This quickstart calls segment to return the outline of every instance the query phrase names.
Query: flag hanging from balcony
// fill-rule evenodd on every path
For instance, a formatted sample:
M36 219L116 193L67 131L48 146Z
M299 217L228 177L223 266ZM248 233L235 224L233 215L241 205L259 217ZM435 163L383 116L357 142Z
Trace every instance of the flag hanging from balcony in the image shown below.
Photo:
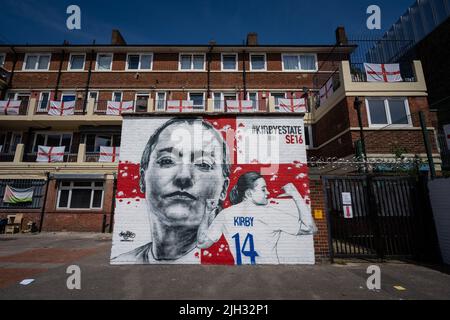
M167 103L167 111L170 112L192 112L193 110L193 101L189 100L168 100Z
M333 78L330 78L326 83L320 90L319 92L320 96L320 103L321 105L332 95L334 91L333 84Z
M109 115L116 115L118 116L124 113L129 113L134 111L134 105L133 101L115 102L117 101L108 101L107 103L107 107L106 114Z
M48 115L53 116L65 116L74 115L75 107L75 101L50 101L50 107L49 105Z
M306 108L306 100L303 98L298 99L292 98L288 98L290 99L278 99L278 104L279 102L278 108L278 112L293 113L304 113L307 111Z
M14 188L8 185L7 185L5 189L5 193L3 198L3 202L5 203L16 204L32 202L33 200L33 192L34 192L33 188L28 188L24 189Z
M55 147L42 146L38 146L38 151L37 155L36 162L45 162L49 163L54 162L63 162L65 149L65 146Z
M447 145L448 150L450 150L450 124L446 124L448 125L443 126L446 139Z
M119 158L120 152L120 147L110 147L100 146L100 153L99 162L117 162Z
M8 115L19 115L19 111L21 103L21 101L19 100L3 100L5 101L0 101L0 114Z
M402 82L403 80L401 76L400 68L400 64L376 64L364 63L364 66L368 82Z
M254 110L253 105L253 101L251 100L227 100L226 103L227 111L230 112L251 112Z

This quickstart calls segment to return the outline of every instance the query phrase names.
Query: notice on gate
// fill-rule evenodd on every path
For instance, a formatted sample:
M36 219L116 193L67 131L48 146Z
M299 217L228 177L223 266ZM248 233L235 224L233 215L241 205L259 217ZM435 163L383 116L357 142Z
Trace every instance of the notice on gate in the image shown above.
M351 193L347 192L343 192L342 195L343 210L344 212L344 218L351 219L353 218L352 203Z

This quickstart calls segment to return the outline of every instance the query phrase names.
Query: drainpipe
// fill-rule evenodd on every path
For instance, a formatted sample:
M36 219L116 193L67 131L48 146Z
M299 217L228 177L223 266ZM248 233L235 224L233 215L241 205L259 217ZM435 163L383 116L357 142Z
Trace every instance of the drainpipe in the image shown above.
M243 84L244 98L245 100L247 95L246 80L246 52L244 49L243 54Z
M13 63L12 69L10 74L7 86L2 90L1 94L1 98L2 100L5 98L7 90L10 88L11 88L13 78L15 71L16 65L18 60L17 53L12 45L11 47L10 47L14 54Z
M42 230L44 217L45 213L45 209L46 205L48 192L50 179L50 172L46 172L46 177L47 181L46 184L46 188L44 198L44 200L41 212L39 227L39 234Z
M207 54L207 98L211 98L210 95L210 69L211 59L211 55L214 45L215 44L211 44L209 50Z
M114 173L113 192L111 209L109 227L109 233L112 233L113 231L113 218L115 210L115 203L117 187L117 178L115 173Z
M87 81L85 89L85 94L83 108L83 114L86 114L86 110L87 106L88 98L90 83L92 71L92 66L93 58L95 54L95 52L96 51L92 50L91 54L89 67Z
M65 50L62 50L61 55L62 53L62 56L60 60L59 68L57 78L55 89L54 96L54 100L56 100L59 89L60 80L61 76L62 66L65 54Z

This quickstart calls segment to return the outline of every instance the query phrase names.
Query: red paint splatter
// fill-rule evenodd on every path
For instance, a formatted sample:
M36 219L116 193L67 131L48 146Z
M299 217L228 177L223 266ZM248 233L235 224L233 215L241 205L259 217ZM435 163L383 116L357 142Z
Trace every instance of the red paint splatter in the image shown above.
M120 162L118 167L119 172L117 184L117 198L133 198L137 197L139 198L143 198L146 196L140 191L139 181L140 179L135 177L140 177L140 165L126 161L127 162Z
M222 235L218 242L212 245L210 248L206 249L209 253L208 255L204 255L205 250L203 250L201 250L201 264L208 265L235 265L234 258L229 250L224 250L229 246L224 236ZM220 246L224 246L221 251L218 250L222 247Z

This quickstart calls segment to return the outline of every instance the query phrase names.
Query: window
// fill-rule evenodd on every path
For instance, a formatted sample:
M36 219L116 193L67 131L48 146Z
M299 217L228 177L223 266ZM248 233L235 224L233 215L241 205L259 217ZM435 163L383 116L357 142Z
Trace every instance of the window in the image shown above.
M238 69L237 66L237 54L222 54L222 70L232 71L236 71Z
M117 102L121 102L122 100L122 92L113 92L112 97L112 101Z
M304 128L305 132L304 133L305 141L305 145L307 149L315 147L314 146L313 141L313 137L312 126L310 125L305 125Z
M0 146L2 146L2 148L0 151L0 153L14 153L16 150L17 145L21 143L22 138L22 134L19 132L12 132L10 138L11 139L7 139L9 138L8 133L4 132L6 133L0 133Z
M4 66L5 60L5 56L7 55L3 54L0 54L0 67Z
M101 146L112 147L110 146L120 147L120 141L121 143L120 135L118 134L85 134L82 139L86 145L86 152L91 153L98 152L96 153L100 152L100 148Z
M65 152L70 152L71 142L72 138L72 134L70 133L52 133L48 132L50 133L36 133L35 136L33 147L33 152L37 152L38 148L39 145L44 146L65 146Z
M90 91L88 97L96 102L97 102L98 98L98 92L96 91Z
M273 93L269 94L273 97L274 97L275 103L275 109L277 110L279 107L279 99L284 99L286 98L286 94L284 93Z
M47 111L48 106L50 99L50 92L41 92L39 101L38 106L38 112L43 112Z
M70 93L66 92L67 93L63 93L61 97L61 100L65 102L71 101L75 101L76 99L76 94L71 92Z
M165 110L166 100L166 92L157 92L156 95L156 111L163 111Z
M203 54L180 54L179 69L180 70L198 70L202 71L204 70L205 60L205 55Z
M23 68L23 70L42 70L47 71L49 68L50 59L51 55L49 54L26 54L25 58L25 62Z
M152 63L153 55L151 54L129 54L127 58L127 70L151 70L152 68Z
M70 55L69 70L84 70L85 60L85 54L72 54Z
M317 71L317 58L315 54L283 54L282 57L283 71Z
M204 110L204 93L189 93L189 100L193 101L193 109L196 110Z
M61 181L59 184L57 207L59 209L101 209L102 207L104 190L104 182L76 181Z
M253 102L252 103L253 110L257 110L259 109L258 106L258 93L256 92L249 92L248 95L248 99Z
M224 111L225 108L225 104L227 100L236 100L236 93L225 92L225 93L220 92L216 92L213 94L214 102L214 110L217 111Z
M137 93L136 96L135 102L136 110L145 111L147 111L148 102L149 98L149 94L147 93Z
M404 126L412 126L410 115L409 106L407 99L403 98L389 98L385 99L375 98L366 98L366 105L368 116L370 126L385 126L389 125Z
M264 54L251 54L250 57L250 71L266 71L266 55Z
M31 93L23 93L11 92L7 94L7 99L14 100L19 100L21 101L20 112L22 112L22 110L26 110L28 107Z
M113 54L108 53L104 54L100 54L100 52L97 56L96 66L96 70L103 71L109 71L113 68L112 67Z

